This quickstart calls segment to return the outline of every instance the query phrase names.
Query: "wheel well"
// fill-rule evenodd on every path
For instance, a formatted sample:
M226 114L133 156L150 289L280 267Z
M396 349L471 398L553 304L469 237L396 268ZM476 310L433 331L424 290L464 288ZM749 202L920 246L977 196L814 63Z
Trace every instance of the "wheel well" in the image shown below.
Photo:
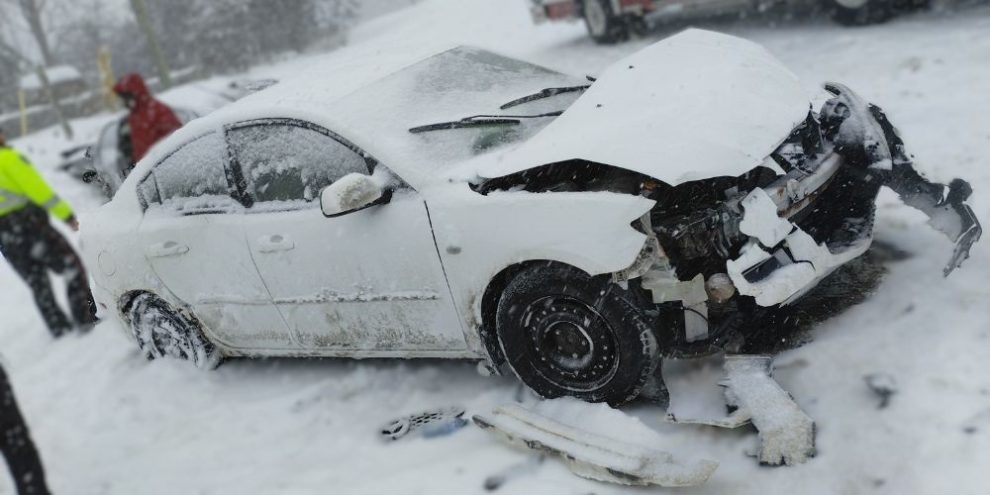
M505 362L505 358L498 343L495 322L499 302L508 284L521 272L531 267L541 265L560 265L573 266L550 260L531 260L508 266L496 274L489 283L482 297L481 308L480 337L492 364L498 371Z

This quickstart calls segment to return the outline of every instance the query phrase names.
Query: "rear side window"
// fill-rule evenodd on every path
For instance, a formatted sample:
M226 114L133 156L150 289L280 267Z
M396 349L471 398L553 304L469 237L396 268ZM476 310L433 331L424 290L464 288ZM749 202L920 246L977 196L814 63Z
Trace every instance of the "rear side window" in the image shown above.
M229 186L224 167L224 143L219 133L211 133L190 142L170 155L153 168L151 172L138 186L138 191L143 203L148 207L158 205L186 212L213 209L222 206L228 206L234 201L230 194Z
M318 198L321 190L341 177L350 173L369 173L367 160L360 154L329 135L312 128L281 122L236 127L228 131L228 142L246 180L247 194L252 197L256 204L283 202L298 203L311 202Z

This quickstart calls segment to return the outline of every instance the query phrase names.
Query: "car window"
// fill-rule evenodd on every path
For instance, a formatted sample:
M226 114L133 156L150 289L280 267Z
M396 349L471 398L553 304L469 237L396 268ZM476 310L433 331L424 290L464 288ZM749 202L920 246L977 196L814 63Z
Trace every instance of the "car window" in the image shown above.
M247 194L257 203L290 202L311 202L318 198L321 190L341 177L350 173L369 173L367 161L363 156L330 136L313 128L284 123L250 125L231 129L228 133L228 140L246 181Z
M160 162L138 186L139 194L145 206L160 205L182 211L202 210L222 205L229 205L233 202L225 171L223 157L224 149L222 139L218 133L211 133L188 143Z

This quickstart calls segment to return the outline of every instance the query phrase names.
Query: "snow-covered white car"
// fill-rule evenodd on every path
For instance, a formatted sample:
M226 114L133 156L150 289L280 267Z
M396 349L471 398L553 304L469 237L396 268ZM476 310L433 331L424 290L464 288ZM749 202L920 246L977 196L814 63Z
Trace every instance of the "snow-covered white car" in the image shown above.
M475 48L457 48L424 58L414 53L383 54L375 59L321 67L295 81L283 82L183 127L141 161L111 202L83 221L82 250L92 269L96 299L107 313L119 319L148 357L179 356L209 368L226 356L424 357L478 359L494 372L509 370L543 396L571 395L590 401L625 402L656 383L662 356L708 352L726 343L751 311L793 302L839 266L863 253L871 243L876 193L886 184L929 216L958 245L948 269L958 266L980 234L963 180L945 188L918 176L883 112L836 84L818 111L796 77L758 45L730 36L690 29L617 62L592 82Z
M706 15L732 13L761 12L780 4L808 4L821 3L820 9L828 12L835 21L844 25L859 25L883 22L900 13L923 8L930 4L929 0L529 0L531 13L535 22L578 20L583 19L592 39L600 43L611 43L627 39L631 33L640 30L649 24L672 16L685 14Z

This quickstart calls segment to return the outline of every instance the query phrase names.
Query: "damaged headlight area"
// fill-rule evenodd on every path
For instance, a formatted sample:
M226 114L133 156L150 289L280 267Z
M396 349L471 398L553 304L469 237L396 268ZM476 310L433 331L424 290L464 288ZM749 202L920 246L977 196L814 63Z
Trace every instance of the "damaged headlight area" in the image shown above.
M564 192L606 192L641 195L657 202L652 209L632 226L649 237L635 263L611 276L615 283L642 292L657 320L657 341L666 354L676 356L703 354L722 348L735 349L747 338L742 327L758 313L795 302L835 270L866 252L872 244L877 197L883 185L894 190L906 204L926 213L930 224L956 244L945 270L946 276L964 261L983 230L966 200L972 192L968 183L958 178L947 185L929 181L916 170L897 132L880 108L868 103L841 84L827 84L831 96L817 112L812 111L759 166L740 176L722 176L670 185L643 174L614 166L582 160L558 162L482 182L474 188L483 195L493 191Z
M947 185L930 182L915 169L899 135L880 108L865 102L849 89L836 83L825 87L833 95L817 113L812 112L769 157L787 173L778 176L768 167L757 168L743 177L710 179L672 187L645 188L642 192L658 202L646 221L657 243L646 250L656 254L651 267L643 271L644 260L638 260L639 273L617 273L618 282L640 276L640 286L652 292L654 302L679 306L683 313L672 349L685 348L698 341L724 343L734 337L730 331L747 308L782 306L797 300L840 266L865 253L872 241L877 196L882 185L894 190L906 204L926 213L930 224L956 244L944 272L946 276L968 258L971 247L983 233L975 214L966 202L972 191L967 181L956 179ZM730 293L745 297L725 297Z

